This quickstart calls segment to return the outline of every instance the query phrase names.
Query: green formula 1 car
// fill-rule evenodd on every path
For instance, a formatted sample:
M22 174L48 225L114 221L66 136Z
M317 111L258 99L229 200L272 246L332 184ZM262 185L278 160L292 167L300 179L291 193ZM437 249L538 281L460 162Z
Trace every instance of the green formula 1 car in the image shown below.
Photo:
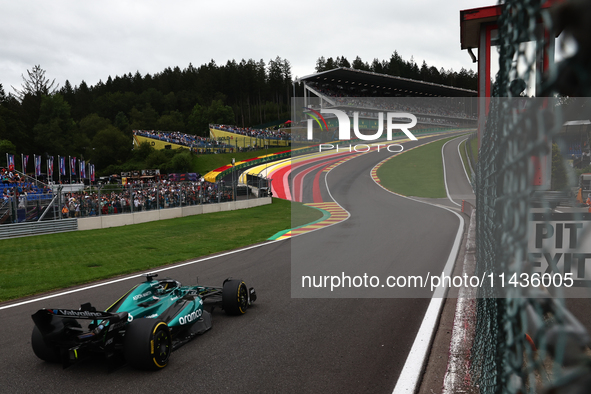
M156 274L146 274L146 281L135 286L104 311L98 311L88 303L81 305L80 309L41 309L31 316L35 324L32 335L32 347L34 352L40 359L50 362L60 362L66 367L79 360L92 355L101 354L115 366L124 361L136 368L155 370L161 369L167 366L171 352L194 338L210 329L212 325L211 312L215 307L221 307L228 315L240 315L245 313L247 309L256 299L256 291L252 288L248 289L242 280L226 279L221 287L197 286L182 286L180 282L170 279L155 280Z

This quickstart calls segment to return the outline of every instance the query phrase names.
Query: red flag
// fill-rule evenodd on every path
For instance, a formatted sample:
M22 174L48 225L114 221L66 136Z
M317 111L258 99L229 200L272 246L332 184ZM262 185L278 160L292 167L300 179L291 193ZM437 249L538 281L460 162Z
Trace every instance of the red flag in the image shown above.
M8 161L7 159L8 169L9 171L13 171L15 170L14 155L7 154Z

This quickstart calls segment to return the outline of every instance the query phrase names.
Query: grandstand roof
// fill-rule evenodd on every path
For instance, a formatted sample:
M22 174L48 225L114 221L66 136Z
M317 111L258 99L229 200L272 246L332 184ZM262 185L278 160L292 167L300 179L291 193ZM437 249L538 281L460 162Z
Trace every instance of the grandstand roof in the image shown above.
M453 87L395 76L348 68L341 67L335 69L305 76L297 79L296 82L311 82L340 84L353 86L366 87L397 91L401 93L405 96L419 96L464 97L473 97L477 96L477 91Z

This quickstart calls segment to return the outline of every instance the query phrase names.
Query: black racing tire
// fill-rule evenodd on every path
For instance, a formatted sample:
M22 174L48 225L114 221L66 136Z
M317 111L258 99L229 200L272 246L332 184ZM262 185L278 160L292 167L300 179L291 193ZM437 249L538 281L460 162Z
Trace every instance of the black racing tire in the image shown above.
M224 281L222 292L222 307L227 315L241 315L245 313L249 305L249 295L247 286L243 281L232 279Z
M58 347L49 345L45 341L41 332L37 326L35 326L32 331L31 342L33 350L36 356L42 360L53 363L57 363L61 361L60 352Z
M172 337L168 325L164 322L160 320L144 318L140 318L132 321L128 326L125 334L124 349L124 356L127 362L133 367L146 370L160 370L167 366L172 349Z

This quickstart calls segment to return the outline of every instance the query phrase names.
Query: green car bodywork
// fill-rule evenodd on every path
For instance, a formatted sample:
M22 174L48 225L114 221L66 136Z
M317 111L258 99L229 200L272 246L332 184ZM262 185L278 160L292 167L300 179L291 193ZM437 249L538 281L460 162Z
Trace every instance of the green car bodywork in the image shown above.
M41 309L32 315L35 325L32 335L32 346L36 355L43 360L51 362L60 362L66 367L83 358L95 354L103 354L113 367L126 362L137 368L158 370L166 366L171 352L212 327L211 311L218 306L230 315L242 315L256 299L256 293L253 288L248 289L242 280L226 278L221 287L201 286L184 286L178 281L169 278L156 280L157 274L146 274L146 281L137 284L104 311L97 311L90 303L82 304L79 309Z

